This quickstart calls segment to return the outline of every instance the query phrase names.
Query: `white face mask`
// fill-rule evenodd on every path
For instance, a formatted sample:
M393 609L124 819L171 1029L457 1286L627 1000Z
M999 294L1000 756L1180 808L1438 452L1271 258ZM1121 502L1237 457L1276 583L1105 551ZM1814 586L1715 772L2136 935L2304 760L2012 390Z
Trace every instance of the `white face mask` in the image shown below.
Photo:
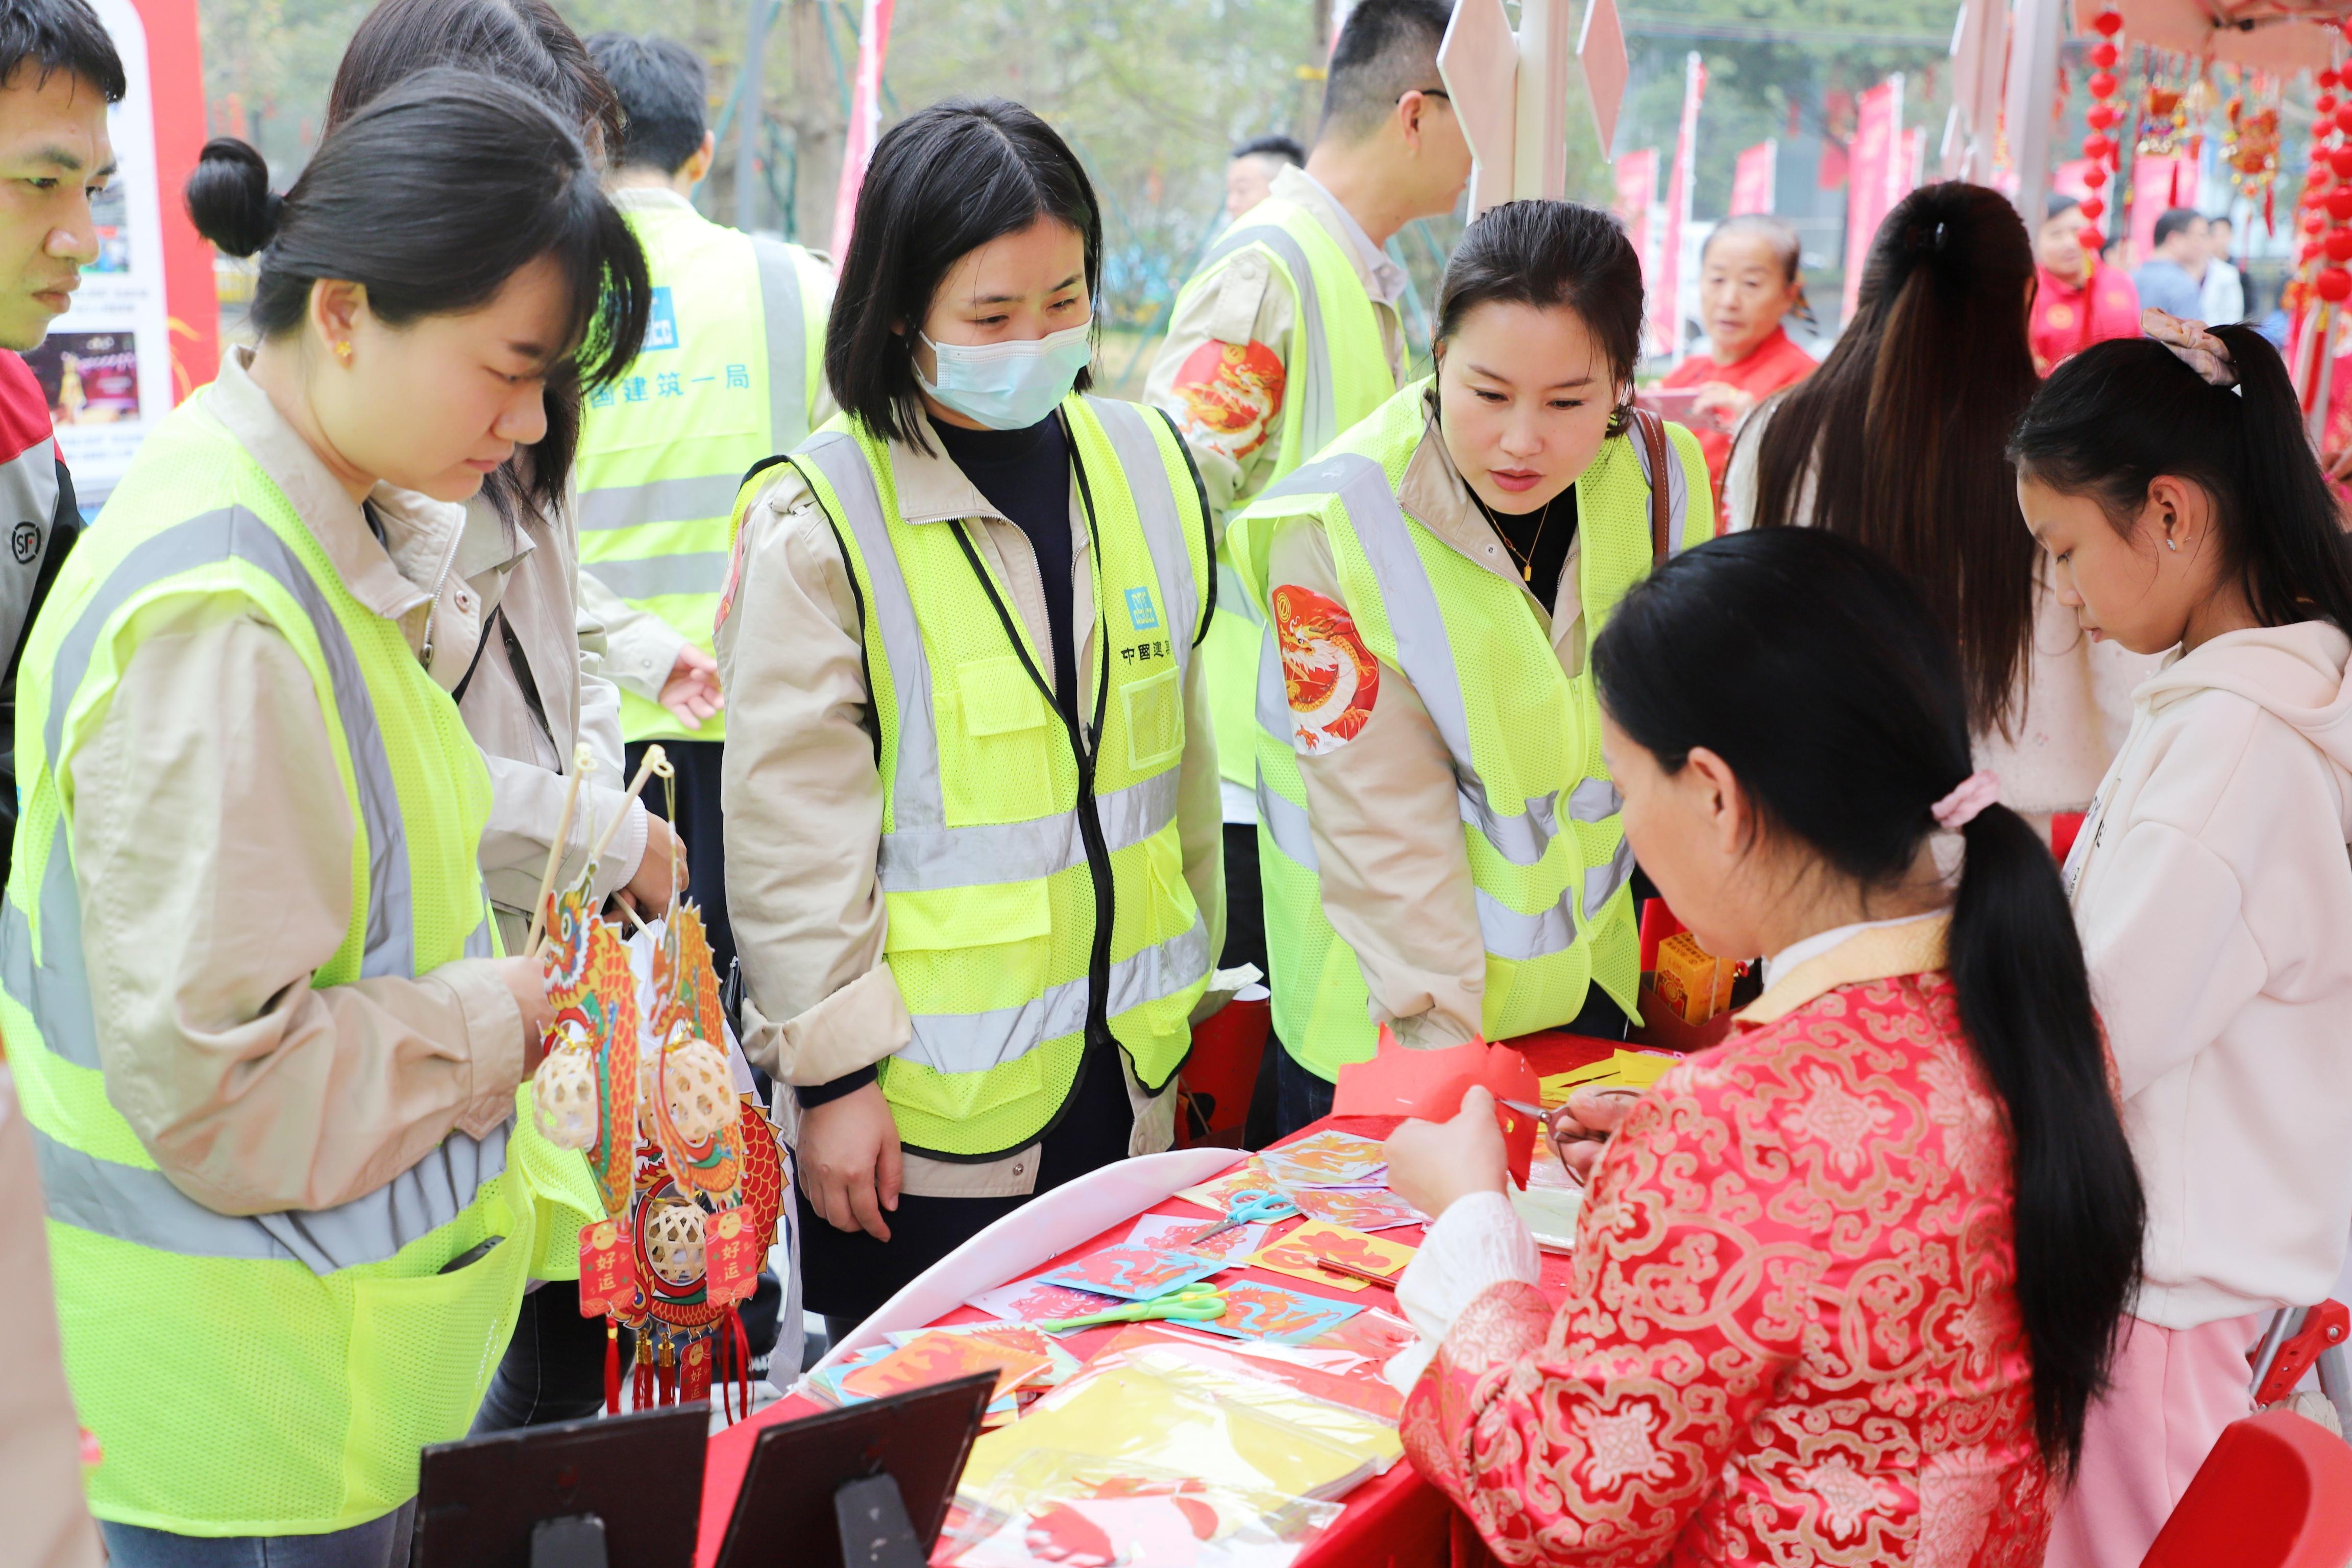
M936 356L937 383L916 372L919 385L941 405L993 430L1026 429L1048 416L1070 392L1076 376L1091 362L1090 321L1036 339L977 345L940 343L921 335Z

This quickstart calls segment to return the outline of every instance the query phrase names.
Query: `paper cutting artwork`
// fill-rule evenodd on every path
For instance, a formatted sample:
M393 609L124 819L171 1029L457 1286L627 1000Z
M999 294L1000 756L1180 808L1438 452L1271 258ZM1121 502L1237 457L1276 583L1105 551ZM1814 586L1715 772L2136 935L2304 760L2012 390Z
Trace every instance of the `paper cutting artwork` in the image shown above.
M1221 1318L1192 1325L1231 1337L1258 1339L1279 1344L1302 1345L1364 1310L1360 1305L1309 1296L1281 1287L1244 1280L1220 1286L1228 1304Z
M1312 1220L1248 1258L1249 1265L1352 1292L1369 1288L1366 1280L1318 1268L1318 1259L1328 1258L1389 1279L1392 1282L1417 1252L1415 1247L1356 1230Z
M1349 1132L1327 1130L1302 1140L1265 1151L1260 1158L1276 1183L1285 1187L1302 1185L1349 1187L1376 1184L1387 1167L1384 1147L1379 1141Z
M710 952L698 912L690 903L673 909L654 957L654 1000L649 1033L657 1070L645 1074L654 1133L673 1180L682 1191L709 1195L719 1207L736 1203L742 1175L743 1144L737 1123L738 1106L723 1047L726 1038Z
M1024 1322L1050 1321L1091 1315L1118 1306L1117 1299L1089 1290L1071 1289L1030 1278L968 1298L966 1304L992 1317Z
M997 1373L997 1397L1054 1368L1054 1358L1043 1350L1027 1351L995 1337L933 1331L919 1334L879 1361L845 1374L840 1384L845 1392L873 1399L987 1371Z
M1170 1292L1225 1268L1221 1260L1191 1253L1135 1247L1113 1247L1085 1255L1037 1277L1042 1281L1129 1300L1142 1300Z
M1126 1245L1157 1249L1192 1252L1231 1266L1260 1248L1268 1229L1264 1224L1247 1224L1196 1244L1193 1238L1222 1223L1212 1219L1148 1214L1138 1219Z
M1290 1194L1307 1217L1330 1225L1362 1231L1374 1231L1429 1223L1428 1218L1390 1192L1299 1188Z
M541 957L542 974L552 1017L546 1037L548 1052L534 1087L534 1103L544 1129L551 1108L565 1110L566 1134L555 1141L585 1151L607 1216L625 1215L634 1196L634 1163L637 1141L639 1013L627 952L614 926L592 913L584 884L551 895L551 939Z

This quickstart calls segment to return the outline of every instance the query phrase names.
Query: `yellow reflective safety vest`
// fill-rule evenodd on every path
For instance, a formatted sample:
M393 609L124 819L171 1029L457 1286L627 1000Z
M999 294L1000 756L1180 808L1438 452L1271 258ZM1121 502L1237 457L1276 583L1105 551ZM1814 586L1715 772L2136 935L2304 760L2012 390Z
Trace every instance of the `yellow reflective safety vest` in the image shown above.
M806 437L824 386L823 340L834 284L826 267L804 248L714 224L683 205L631 205L625 213L645 250L655 289L652 316L642 353L618 383L593 394L584 413L577 471L580 565L633 606L651 611L703 652L711 652L718 601L727 569L731 507L747 470L772 454L789 451ZM625 741L724 739L724 711L689 731L661 704L624 689L621 716Z
M1483 1034L1499 1040L1570 1022L1596 984L1631 1016L1636 1008L1638 946L1619 795L1601 759L1599 701L1590 670L1568 676L1520 586L1468 560L1402 510L1395 492L1427 426L1427 378L1401 390L1379 412L1262 496L1229 526L1225 542L1253 602L1266 603L1266 550L1278 519L1305 518L1326 533L1348 609L1371 653L1409 679L1444 742L1456 776L1462 828L1486 954ZM1297 1062L1327 1079L1375 1054L1377 1035L1359 961L1325 918L1281 662L1270 637L1259 661L1256 755L1260 852L1276 1032ZM1575 484L1580 535L1580 591L1590 646L1623 593L1653 567L1649 460L1638 439L1612 436ZM1685 548L1711 537L1713 514L1703 456L1689 431L1670 424L1670 535Z
M419 1447L464 1436L512 1331L527 1279L576 1277L576 1231L599 1207L583 1157L545 1143L526 1115L480 1142L457 1131L378 1191L328 1210L228 1216L198 1205L171 1184L111 1102L86 975L70 813L58 773L89 739L158 605L200 599L270 624L310 667L355 824L352 901L343 943L311 982L320 988L377 976L418 976L457 958L496 956L498 943L476 857L491 795L486 768L454 705L420 666L398 626L359 605L287 499L213 417L201 392L156 429L61 573L23 652L16 711L25 805L0 921L0 1019L41 1169L67 1368L80 1418L103 1446L88 1493L100 1518L198 1536L322 1533L379 1518L416 1494ZM442 1267L491 1237L504 1242L453 1274Z
M827 424L792 458L833 522L860 607L885 804L877 879L888 910L885 954L912 1020L912 1039L879 1068L905 1145L938 1158L988 1159L1029 1144L1058 1119L1090 1040L1116 1039L1147 1089L1160 1091L1190 1050L1189 1016L1212 972L1207 927L1185 879L1178 818L1179 769L1185 744L1183 679L1213 606L1207 509L1188 453L1162 413L1075 394L1061 405L1093 546L1094 654L1079 690L1082 735L1060 717L1045 678L1053 655L1036 645L961 520L910 525L898 512L892 447L846 415Z
M1242 216L1212 248L1178 301L1213 283L1223 262L1244 248L1262 251L1295 298L1294 337L1286 351L1280 437L1273 474L1276 482L1380 406L1396 390L1377 315L1347 250L1307 209L1287 200L1269 198ZM1263 603L1240 593L1224 547L1219 549L1220 609L1203 648L1212 721L1217 735L1222 776L1245 787L1254 784L1253 697L1265 631Z

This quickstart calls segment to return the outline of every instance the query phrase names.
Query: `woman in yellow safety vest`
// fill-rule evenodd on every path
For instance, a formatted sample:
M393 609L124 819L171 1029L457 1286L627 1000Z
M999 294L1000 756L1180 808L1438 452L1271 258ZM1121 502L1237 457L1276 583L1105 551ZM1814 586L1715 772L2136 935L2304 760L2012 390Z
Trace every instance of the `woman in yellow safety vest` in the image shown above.
M1025 108L996 100L944 103L909 117L881 140L862 189L826 334L826 375L843 414L746 486L716 645L730 714L724 773L728 889L743 976L743 1044L751 1058L795 1089L804 1299L844 1331L985 1224L1047 1187L1171 1140L1175 1074L1222 936L1221 802L1195 654L1213 601L1207 510L1185 450L1160 413L1085 395L1103 247L1096 195L1066 143Z
M1262 496L1231 526L1226 542L1245 584L1269 613L1258 700L1258 820L1276 1033L1282 1039L1277 1121L1286 1132L1328 1112L1339 1068L1370 1058L1382 1023L1407 1047L1438 1047L1558 1026L1622 1037L1636 989L1636 939L1617 793L1602 762L1587 649L1619 597L1659 559L1713 532L1704 457L1691 433L1630 408L1644 302L1638 258L1608 214L1570 203L1527 201L1495 208L1471 225L1445 271L1433 343L1436 375L1412 384Z
M68 1371L79 1412L103 1453L89 1489L116 1564L404 1563L421 1446L463 1435L513 1326L527 1279L573 1274L579 1226L599 1210L583 1161L548 1144L517 1109L547 1015L536 963L500 955L477 855L491 785L449 694L480 639L479 602L450 568L466 500L517 449L541 437L548 384L610 376L635 353L651 304L642 258L573 131L528 94L469 72L433 71L402 83L334 129L282 198L249 146L209 143L187 192L198 228L224 251L260 257L251 320L260 338L152 432L58 581L23 656L17 706L25 804L0 930L1 1018L41 1161Z

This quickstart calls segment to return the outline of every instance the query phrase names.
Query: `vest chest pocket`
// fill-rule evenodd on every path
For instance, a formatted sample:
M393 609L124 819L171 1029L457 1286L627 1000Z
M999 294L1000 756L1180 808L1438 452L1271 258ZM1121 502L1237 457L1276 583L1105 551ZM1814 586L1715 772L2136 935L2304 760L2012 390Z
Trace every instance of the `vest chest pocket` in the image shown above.
M1053 812L1053 718L1045 700L1018 658L1008 655L961 662L953 671L956 722L940 726L943 805L950 822L960 825L1029 820Z
M1172 664L1156 674L1120 685L1122 717L1126 728L1129 769L1139 775L1164 768L1181 753L1184 740L1179 669Z

